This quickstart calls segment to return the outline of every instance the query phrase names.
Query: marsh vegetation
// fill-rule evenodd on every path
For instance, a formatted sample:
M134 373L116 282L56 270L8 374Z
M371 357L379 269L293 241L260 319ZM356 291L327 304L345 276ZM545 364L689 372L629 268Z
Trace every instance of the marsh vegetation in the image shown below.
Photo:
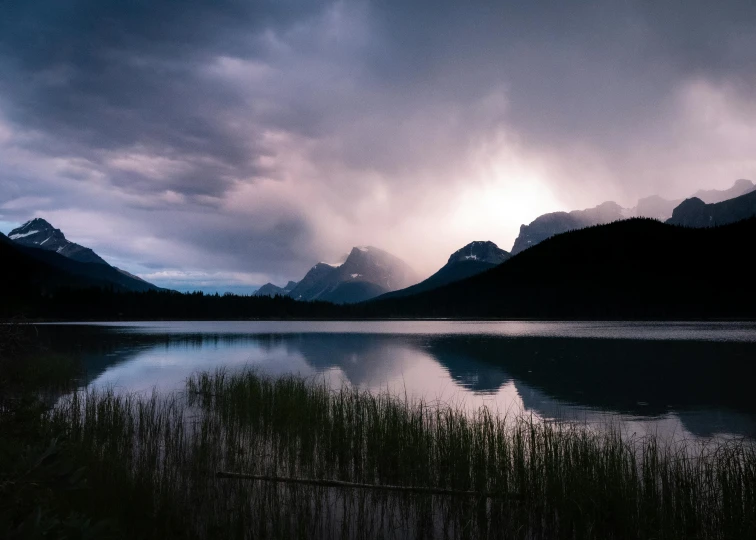
M144 396L92 390L72 394L43 418L46 432L64 440L74 454L87 463L87 488L76 495L92 516L105 516L126 537L331 538L746 538L756 537L756 450L746 441L721 442L714 445L669 445L654 438L626 438L610 426L599 431L576 425L536 422L525 416L504 418L484 409L471 413L384 393L375 394L349 387L334 391L314 381L291 376L274 379L252 372L237 373L200 373L188 379L184 393ZM274 482L217 478L219 470L281 478L329 479L368 484L431 487L478 493L462 495L437 495Z

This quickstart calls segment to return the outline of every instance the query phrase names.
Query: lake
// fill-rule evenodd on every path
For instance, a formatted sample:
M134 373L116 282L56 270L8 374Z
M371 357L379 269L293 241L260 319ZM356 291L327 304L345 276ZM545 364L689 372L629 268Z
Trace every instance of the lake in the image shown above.
M189 374L201 370L253 368L272 375L298 374L336 386L347 384L374 391L387 390L400 395L472 409L484 405L503 414L527 413L537 420L571 421L594 425L619 424L626 434L653 432L678 438L703 438L756 437L756 402L753 385L756 368L756 323L523 322L392 321L312 322L292 321L261 321L257 322L154 322L39 325L40 335L51 351L78 356L86 367L87 384L130 392L181 390Z

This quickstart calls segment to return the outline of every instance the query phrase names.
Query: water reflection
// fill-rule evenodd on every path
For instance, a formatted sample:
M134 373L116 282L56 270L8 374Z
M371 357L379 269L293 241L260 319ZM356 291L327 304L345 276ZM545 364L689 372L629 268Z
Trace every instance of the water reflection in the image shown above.
M426 321L407 323L329 323L220 323L165 323L142 326L43 326L43 335L52 350L77 355L84 361L91 384L112 386L129 391L181 389L187 376L196 371L222 367L233 370L252 367L274 375L293 373L321 378L336 386L345 383L373 390L379 389L474 408L484 404L501 412L526 411L542 418L604 423L608 417L623 422L625 430L674 432L684 436L708 437L726 434L753 437L756 432L756 401L752 397L752 383L756 370L756 332L750 325L668 325L666 340L662 324L551 323L518 323L514 326L483 323L434 323ZM628 339L636 334L643 339Z

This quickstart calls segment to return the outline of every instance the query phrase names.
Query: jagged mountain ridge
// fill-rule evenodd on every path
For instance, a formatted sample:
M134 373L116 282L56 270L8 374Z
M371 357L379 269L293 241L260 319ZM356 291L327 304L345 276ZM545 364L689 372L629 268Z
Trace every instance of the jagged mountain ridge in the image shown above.
M403 297L434 289L453 282L461 280L486 271L508 260L512 256L507 252L499 248L496 244L490 241L474 241L453 253L446 264L434 274L422 282L403 289L381 295L375 300Z
M332 265L325 263L317 263L288 295L295 299L309 301L317 300L338 303L354 303L370 299L390 291L404 288L418 281L418 276L404 261L380 249L370 246L354 247L342 265Z
M60 229L55 228L48 222L41 218L35 218L10 232L8 236L13 241L25 246L48 250L77 261L86 263L109 264L100 257L92 250L68 240Z
M592 208L568 212L557 212L541 215L528 225L522 225L518 236L514 243L511 254L514 255L541 242L549 237L569 231L612 222L633 217L644 217L665 221L671 217L675 208L684 200L671 200L656 196L650 196L639 200L634 208L624 208L616 203L609 201ZM698 190L694 196L706 203L716 203L742 195L756 190L756 185L749 180L738 179L732 187L725 190Z
M708 204L696 197L684 200L674 211L671 218L667 220L667 224L699 228L725 225L756 216L756 191L752 191L735 198L716 203Z

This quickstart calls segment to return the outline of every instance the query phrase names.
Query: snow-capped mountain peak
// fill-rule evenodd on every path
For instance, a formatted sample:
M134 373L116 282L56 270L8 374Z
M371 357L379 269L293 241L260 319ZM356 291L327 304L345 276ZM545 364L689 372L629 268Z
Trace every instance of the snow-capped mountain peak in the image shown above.
M61 231L42 218L35 218L10 232L8 237L15 242L25 246L38 248L56 252L66 257L82 262L108 265L105 261L90 249L69 241Z

